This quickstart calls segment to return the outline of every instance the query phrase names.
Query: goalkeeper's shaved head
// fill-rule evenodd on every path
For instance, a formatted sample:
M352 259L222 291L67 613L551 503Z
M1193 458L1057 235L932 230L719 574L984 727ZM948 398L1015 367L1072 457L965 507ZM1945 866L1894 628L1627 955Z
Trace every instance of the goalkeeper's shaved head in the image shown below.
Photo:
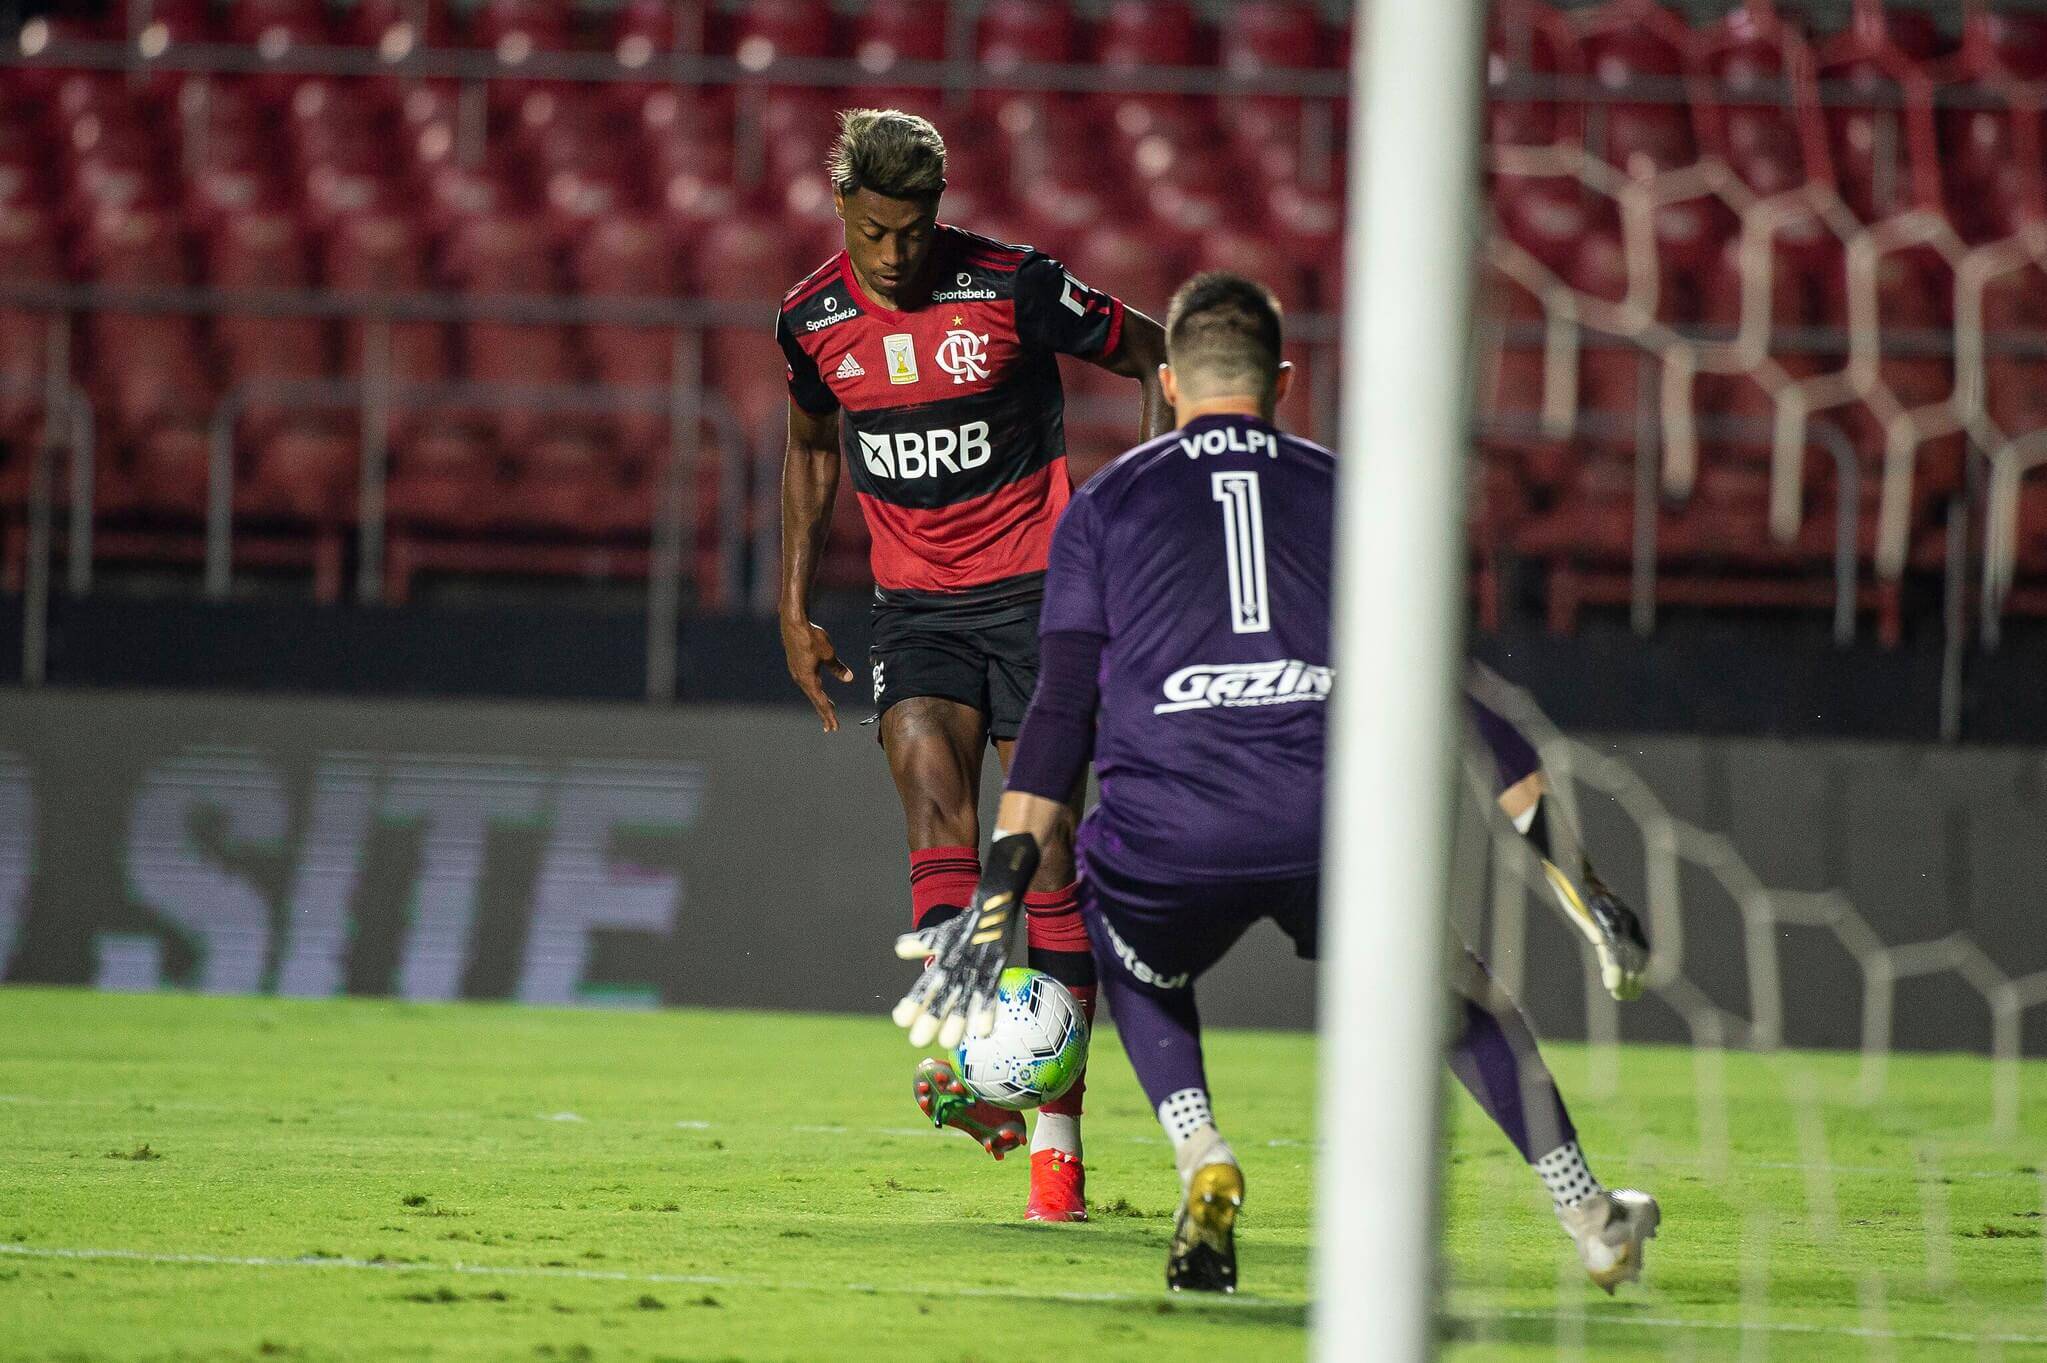
M1282 333L1280 305L1269 290L1249 278L1221 270L1199 274L1180 287L1171 303L1166 326L1168 360L1179 396L1175 407L1184 408L1207 401L1232 397L1253 399L1264 410L1276 402L1282 387Z

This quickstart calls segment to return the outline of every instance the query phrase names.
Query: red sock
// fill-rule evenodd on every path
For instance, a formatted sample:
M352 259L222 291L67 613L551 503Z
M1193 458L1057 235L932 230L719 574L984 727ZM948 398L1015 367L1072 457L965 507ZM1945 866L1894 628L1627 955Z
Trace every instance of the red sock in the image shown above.
M914 929L920 929L960 913L970 904L980 877L980 866L976 849L965 846L944 846L912 850L909 855ZM931 916L940 909L948 911L936 917Z
M1078 905L1077 885L1071 884L1057 890L1026 893L1025 902L1028 951L1031 965L1057 978L1075 996L1091 1029L1094 1019L1097 990L1095 965L1085 927ZM1083 1111L1085 1072L1063 1096L1042 1106L1042 1113L1078 1117Z

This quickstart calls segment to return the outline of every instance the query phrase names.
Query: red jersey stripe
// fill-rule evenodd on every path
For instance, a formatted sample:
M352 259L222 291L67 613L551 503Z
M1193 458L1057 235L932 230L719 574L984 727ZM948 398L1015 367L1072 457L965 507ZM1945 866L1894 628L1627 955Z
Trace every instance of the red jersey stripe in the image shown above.
M838 260L836 256L817 272L800 283L785 296L782 306L784 312L799 305L825 288L837 282L839 277L837 269Z
M1067 460L1062 456L1047 465L982 497L933 508L908 508L862 493L859 501L872 538L871 565L877 586L887 590L952 592L1046 569L1053 529L1072 492Z

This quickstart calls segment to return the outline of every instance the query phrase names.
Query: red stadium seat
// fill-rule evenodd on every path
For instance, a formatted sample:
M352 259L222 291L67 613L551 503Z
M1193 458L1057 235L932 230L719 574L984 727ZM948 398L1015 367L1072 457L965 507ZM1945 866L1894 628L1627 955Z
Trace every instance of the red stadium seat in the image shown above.
M68 206L75 219L88 219L104 212L147 208L163 204L164 196L159 174L164 159L158 142L140 127L111 124L92 114L73 123L64 150L68 164Z
M138 442L158 423L171 420L200 421L207 415L209 386L198 363L203 350L193 317L181 313L131 314L104 312L92 317L94 385L111 411L117 439ZM115 286L176 287L186 285L183 244L172 221L162 213L109 210L89 225L86 253L98 283Z
M1096 63L1112 71L1140 71L1148 68L1193 66L1197 62L1198 30L1193 8L1182 0L1164 0L1160 4L1147 0L1115 0L1101 20L1096 39Z
M1063 0L990 0L981 7L977 50L981 65L996 74L1025 62L1070 62L1076 55L1076 35L1074 17Z
M27 441L42 411L42 380L46 370L49 323L46 315L9 305L0 306L0 433L14 446ZM19 285L55 285L65 282L64 264L59 251L55 226L40 211L22 207L0 208L0 280Z
M902 60L940 61L945 55L949 17L946 4L929 0L868 0L854 20L852 55L857 62L876 77L884 77Z
M225 363L224 374L230 386L272 380L301 380L322 377L328 370L328 340L323 322L313 318L226 314L216 318L215 333ZM209 247L209 278L216 287L237 290L308 287L311 281L306 245L294 218L280 213L252 213L229 219ZM272 395L258 393L245 410L244 426L256 439L285 423L295 406Z
M744 69L760 71L779 59L823 57L829 53L832 33L831 12L823 0L747 0L738 20L734 54Z
M478 220L497 219L519 212L522 206L507 169L496 165L468 166L451 161L435 166L425 172L425 221L432 230L459 236L465 225Z
M1562 111L1554 100L1506 94L1504 88L1515 76L1576 74L1578 56L1565 40L1554 12L1539 4L1512 3L1491 6L1486 34L1486 68L1489 93L1487 142L1492 145L1547 145L1566 137L1567 129L1559 117Z
M1703 321L1706 291L1716 286L1727 243L1739 227L1732 213L1720 199L1705 195L1662 203L1654 212L1652 224L1659 278L1658 319L1667 322Z
M1333 64L1336 45L1327 39L1315 7L1297 0L1247 0L1225 9L1220 31L1220 59L1225 70L1236 76L1256 76L1270 69L1306 68Z
M1225 228L1206 235L1200 242L1192 263L1192 270L1229 270L1246 275L1270 288L1286 313L1308 312L1311 300L1306 278L1296 258L1288 251L1256 232L1238 228Z
M1317 262L1318 295L1327 308L1337 297L1330 287L1340 262L1343 206L1340 196L1331 189L1316 190L1286 183L1273 186L1265 196L1265 222L1297 259Z
M574 276L582 292L593 297L666 299L677 293L678 277L674 255L659 221L648 218L619 217L597 224L575 249ZM583 338L598 382L612 389L661 387L669 383L672 372L674 335L667 329L597 323L584 329ZM667 435L667 414L658 407L622 408L615 419L622 445L629 450L647 451Z
M1499 176L1493 180L1492 196L1499 222L1509 238L1554 271L1561 272L1575 256L1583 239L1592 231L1599 218L1583 187L1575 178Z
M824 165L829 148L837 135L838 102L826 91L787 89L773 89L763 92L757 107L766 154L767 178L771 184Z
M1107 220L1084 234L1065 262L1079 277L1158 318L1163 318L1172 293L1184 277L1185 271L1180 259L1162 246L1156 237L1140 228Z
M720 221L709 230L693 262L696 286L702 296L718 301L774 304L815 262L799 261L771 220L737 217ZM768 328L764 325L713 331L706 336L706 374L752 429L779 428L786 410L786 364Z
M679 5L669 0L628 0L618 8L610 45L619 66L634 70L646 67L655 57L677 51L696 51L701 41L703 20L702 5L695 3ZM679 10L685 21L678 25Z
M356 43L375 48L386 61L400 61L422 47L446 47L452 36L447 0L358 0L351 8L345 36ZM415 21L415 16L424 16L424 25Z
M414 293L429 287L426 248L410 218L375 213L347 220L336 232L328 254L327 283L335 290L366 293ZM386 356L390 376L401 384L433 384L445 381L451 375L447 329L439 322L409 321L375 324L352 320L344 326L342 372L349 377L363 377L375 353L369 345L373 331L388 337ZM417 406L394 411L393 435L402 438L424 419ZM477 446L475 437L454 432L449 423L438 423L444 437Z
M475 44L491 51L502 67L518 67L537 53L564 50L569 44L567 7L552 0L484 0L470 15L470 37Z

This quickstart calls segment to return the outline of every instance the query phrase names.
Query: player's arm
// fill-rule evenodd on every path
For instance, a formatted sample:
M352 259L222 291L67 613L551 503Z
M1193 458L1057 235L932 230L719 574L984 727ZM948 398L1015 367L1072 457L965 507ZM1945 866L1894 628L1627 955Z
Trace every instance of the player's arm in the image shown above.
M791 399L781 492L781 535L779 613L781 638L790 675L815 709L827 734L837 730L836 708L823 683L827 675L843 683L853 680L852 670L839 658L827 632L809 620L811 589L827 535L840 474L839 413L812 414Z
M1603 982L1616 999L1628 1001L1641 995L1650 955L1649 943L1638 916L1600 880L1569 817L1549 794L1531 744L1503 717L1467 693L1466 699L1479 735L1491 753L1501 786L1498 805L1535 850L1547 881L1558 902L1598 954Z
M1019 337L1026 345L1037 345L1084 360L1139 382L1143 391L1141 439L1148 440L1171 427L1171 410L1165 401L1158 371L1166 356L1163 330L1158 323L1110 294L1082 283L1056 259L1033 253L1018 270L1016 289L1016 318Z
M1166 360L1165 333L1159 323L1140 311L1126 306L1119 340L1114 350L1092 361L1110 372L1136 379L1141 386L1142 400L1140 441L1148 441L1172 428L1172 411L1165 398L1159 371Z
M777 320L776 336L785 358L789 386L788 427L781 493L780 587L778 596L780 631L790 675L817 713L826 733L837 731L836 706L825 690L824 677L850 683L853 671L839 658L828 634L809 619L811 589L827 536L840 474L840 404L792 329L785 315Z

